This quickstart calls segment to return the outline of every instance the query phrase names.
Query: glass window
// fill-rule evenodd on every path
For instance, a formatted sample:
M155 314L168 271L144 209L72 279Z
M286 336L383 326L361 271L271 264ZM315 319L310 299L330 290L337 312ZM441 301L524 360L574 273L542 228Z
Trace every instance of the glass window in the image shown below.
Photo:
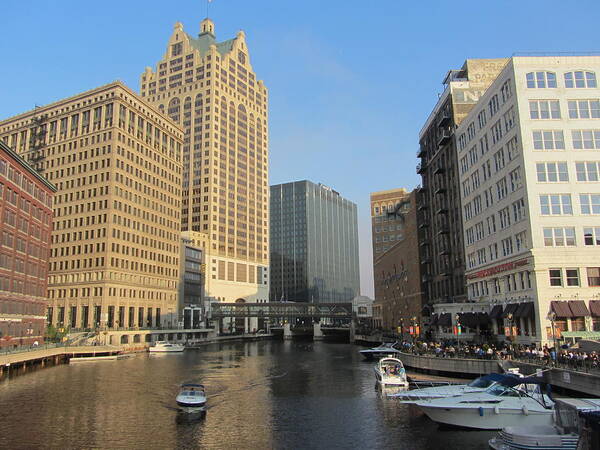
M599 181L599 175L600 162L576 162L577 181L592 182Z
M572 132L573 148L578 149L600 149L600 130L573 130Z
M600 100L596 99L589 100L569 100L568 103L569 114L569 118L574 119L579 119L600 118Z
M593 286L600 286L600 270L599 266L594 268L587 268L587 270L588 286L592 287Z
M565 150L563 131L543 130L534 130L532 134L533 138L534 149L539 150Z
M543 228L544 240L544 246L576 246L575 237L575 229L573 228L551 227L553 228Z
M572 208L570 194L554 194L550 195L540 195L541 215L551 215L572 214Z
M578 269L574 268L570 268L572 269L566 269L566 276L567 286L579 286L579 278Z
M600 214L600 194L580 194L580 198L581 214Z
M564 182L568 181L568 177L567 162L547 162L543 163L536 163L537 178L538 182Z
M560 111L559 100L529 100L530 112L530 119L561 119Z
M531 72L526 74L527 86L529 88L557 88L556 80L556 76L554 72L548 72L540 71L538 72Z
M585 245L600 245L600 227L588 227L584 228L584 241Z
M550 269L549 271L550 285L553 286L562 286L562 280L561 269Z
M576 71L572 72L568 72L564 74L566 88L596 88L597 86L595 73L590 71Z

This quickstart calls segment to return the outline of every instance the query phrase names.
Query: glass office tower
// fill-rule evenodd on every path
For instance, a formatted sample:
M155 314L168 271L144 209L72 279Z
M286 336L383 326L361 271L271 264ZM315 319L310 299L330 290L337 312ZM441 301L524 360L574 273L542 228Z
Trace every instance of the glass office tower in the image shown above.
M360 292L357 217L357 206L329 187L304 180L271 186L270 190L271 272L270 301L313 302L318 303L349 302Z

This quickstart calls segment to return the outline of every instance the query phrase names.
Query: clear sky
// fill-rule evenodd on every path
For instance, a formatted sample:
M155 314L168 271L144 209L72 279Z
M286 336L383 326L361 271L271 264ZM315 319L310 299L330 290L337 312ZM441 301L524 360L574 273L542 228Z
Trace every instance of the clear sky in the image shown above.
M213 0L208 14L215 22L217 40L231 39L240 28L245 31L252 64L259 78L264 80L270 92L270 184L306 179L327 184L358 205L361 254L361 292L373 296L369 203L369 192L398 187L412 188L420 182L415 172L418 133L442 90L441 82L447 70L460 67L465 59L508 57L517 52L571 52L600 51L599 31L600 1L514 1L500 0L471 2L383 0L375 1L337 0ZM206 0L106 0L102 1L46 0L3 0L2 9L3 22L0 31L0 53L4 61L0 76L0 120L118 79L139 91L139 76L146 66L154 66L163 54L174 23L180 20L189 34L198 34L200 21L206 16Z

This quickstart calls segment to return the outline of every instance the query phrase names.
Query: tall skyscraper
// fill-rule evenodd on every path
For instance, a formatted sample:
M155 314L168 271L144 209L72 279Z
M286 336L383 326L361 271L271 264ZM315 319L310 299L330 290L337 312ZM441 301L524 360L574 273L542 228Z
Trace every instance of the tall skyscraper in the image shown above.
M468 59L460 70L449 71L443 81L445 88L419 135L420 146L417 155L421 160L417 167L417 171L422 177L419 210L419 226L423 231L421 245L423 266L422 270L428 302L432 304L462 302L466 300L465 283L465 262L462 238L463 234L457 159L454 131L506 64L507 59Z
M185 33L181 23L176 24L167 45L166 52L154 70L148 67L141 76L141 96L167 114L184 129L181 226L183 231L192 231L206 234L208 243L205 259L207 265L205 291L206 295L220 301L238 301L259 302L268 300L269 228L268 205L268 158L267 91L262 81L258 81L251 65L244 33L240 30L235 38L221 42L216 41L214 23L208 18L201 22L199 36L193 37Z
M46 326L45 322L47 303L47 283L48 263L52 225L52 200L57 188L44 178L4 143L0 139L0 348L34 344L43 342Z
M357 208L355 204L341 197L338 192L322 184L315 184L307 180L271 186L271 301L287 301L324 303L333 302L351 302L360 290L358 245Z
M149 105L121 83L115 82L39 108L0 122L0 140L7 142L58 188L53 207L54 215L48 285L48 323L73 329L154 327L160 325L175 326L177 318L177 287L179 279L181 176L181 150L183 134L180 128Z

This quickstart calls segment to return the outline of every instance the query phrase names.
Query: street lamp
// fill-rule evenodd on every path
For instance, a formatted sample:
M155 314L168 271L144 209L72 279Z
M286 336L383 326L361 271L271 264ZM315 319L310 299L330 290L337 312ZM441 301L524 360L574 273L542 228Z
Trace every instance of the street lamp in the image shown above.
M547 316L547 319L551 321L552 336L553 338L555 353L557 350L557 346L556 335L555 326L556 314L554 311L550 311Z
M460 353L460 339L459 341L460 333L460 326L461 328L460 320L460 316L461 315L457 314L455 316L456 327L457 337L457 345L458 349L457 350L457 354Z
M509 322L509 335L508 340L509 338L510 351L512 355L512 351L513 333L513 313L510 313L506 315Z

